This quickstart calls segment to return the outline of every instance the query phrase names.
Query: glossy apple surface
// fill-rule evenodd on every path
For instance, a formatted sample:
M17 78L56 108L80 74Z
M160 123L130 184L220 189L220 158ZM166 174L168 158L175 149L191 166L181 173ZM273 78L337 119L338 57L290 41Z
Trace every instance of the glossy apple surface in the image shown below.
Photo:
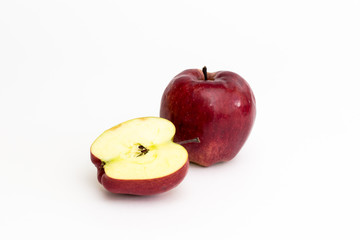
M91 146L91 160L98 170L97 174L98 180L109 192L136 195L150 195L165 192L177 186L184 178L187 172L189 163L187 151L180 145L173 142L172 140L175 133L175 127L171 122L165 119L156 117L149 117L130 120L120 124L106 131L97 138Z
M207 73L205 67L203 70L195 69L186 70L174 77L165 90L161 99L160 116L173 122L177 130L174 139L177 142L198 137L201 143L195 144L184 144L183 146L187 149L190 161L203 166L209 166L219 162L229 161L235 157L242 147L250 134L256 115L256 105L254 95L248 83L240 76L234 72L226 71L222 71L211 73Z

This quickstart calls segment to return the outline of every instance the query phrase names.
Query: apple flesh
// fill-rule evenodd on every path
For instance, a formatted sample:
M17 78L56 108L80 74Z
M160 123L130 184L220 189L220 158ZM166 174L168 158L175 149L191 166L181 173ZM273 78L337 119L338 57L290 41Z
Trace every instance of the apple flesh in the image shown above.
M235 157L242 147L250 134L256 115L256 105L254 95L249 85L242 77L235 73L228 71L221 71L213 73L208 73L205 66L203 70L195 69L186 70L177 75L168 85L163 94L161 101L160 116L173 122L177 130L174 139L177 142L198 137L201 143L195 144L184 144L183 146L187 149L190 161L203 166L209 166L219 162L229 161Z
M91 160L98 170L98 180L109 192L137 195L150 195L165 192L178 185L184 178L187 172L189 163L187 151L180 145L173 142L172 140L175 133L175 126L169 121L165 119L156 117L147 117L134 119L120 124L106 131L97 138L91 146Z

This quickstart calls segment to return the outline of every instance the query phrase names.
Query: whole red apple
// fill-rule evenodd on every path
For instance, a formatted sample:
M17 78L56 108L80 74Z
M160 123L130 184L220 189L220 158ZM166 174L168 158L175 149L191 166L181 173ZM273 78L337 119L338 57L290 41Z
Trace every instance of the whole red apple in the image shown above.
M253 125L256 114L256 105L254 95L248 83L240 76L234 72L226 71L220 71L212 73L208 73L205 66L202 70L196 69L192 69L186 70L175 76L164 91L161 102L160 116L169 120L174 123L176 130L174 141L178 142L199 137L200 143L182 144L188 152L190 161L203 166L208 166L220 162L228 161L234 158L243 146L248 137Z

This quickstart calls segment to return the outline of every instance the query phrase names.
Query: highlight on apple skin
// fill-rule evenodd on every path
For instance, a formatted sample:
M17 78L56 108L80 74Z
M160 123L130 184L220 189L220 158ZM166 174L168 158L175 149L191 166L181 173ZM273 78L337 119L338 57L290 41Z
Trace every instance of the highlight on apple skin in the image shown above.
M157 117L144 117L127 121L107 130L98 137L93 143L90 148L91 160L97 169L97 177L99 182L109 191L115 193L138 195L151 195L161 193L170 190L179 184L184 178L187 172L189 166L188 155L186 149L180 145L173 142L172 140L175 133L175 126L169 121L165 119Z
M249 135L253 126L256 114L256 104L254 95L248 83L240 76L234 72L226 71L220 71L212 73L208 73L205 66L202 70L198 69L188 69L175 76L170 82L166 88L161 99L160 116L173 122L177 130L174 139L175 142L198 137L200 140L200 144L184 144L183 146L187 149L190 161L203 166L210 166L216 163L228 161L234 158L243 146Z

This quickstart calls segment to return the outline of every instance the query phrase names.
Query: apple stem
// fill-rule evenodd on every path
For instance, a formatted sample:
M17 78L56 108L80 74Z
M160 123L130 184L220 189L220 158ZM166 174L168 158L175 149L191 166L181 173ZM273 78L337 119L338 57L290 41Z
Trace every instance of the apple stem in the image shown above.
M186 140L178 142L176 142L176 143L181 145L189 143L200 143L200 140L197 136L197 138Z
M202 71L204 75L204 79L205 81L208 80L207 75L207 68L205 65L202 70Z

